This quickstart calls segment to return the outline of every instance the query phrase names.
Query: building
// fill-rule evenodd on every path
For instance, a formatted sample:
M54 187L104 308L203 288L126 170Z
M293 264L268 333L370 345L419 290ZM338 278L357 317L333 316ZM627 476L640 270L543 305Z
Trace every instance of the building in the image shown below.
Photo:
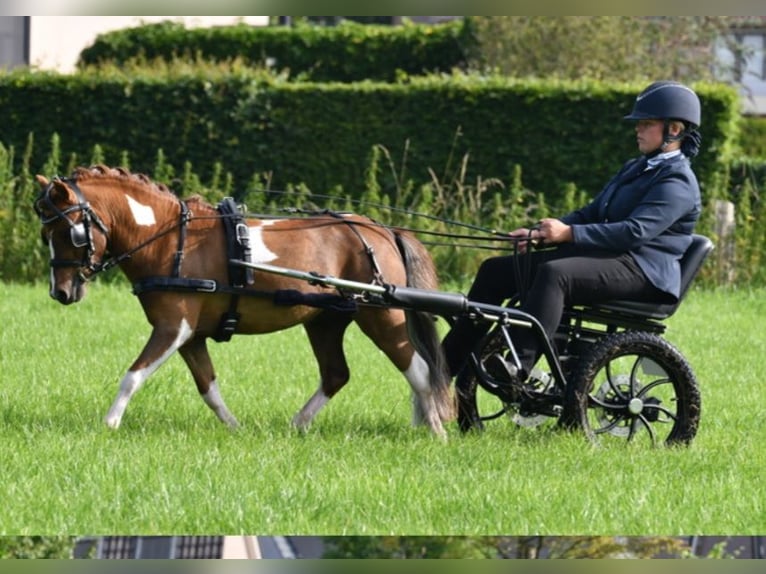
M227 25L242 23L261 26L269 24L269 16L0 16L0 67L10 68L27 65L35 68L70 73L74 71L80 52L91 44L99 34L119 29L138 26L148 23L169 20L182 22L188 27L201 27Z
M766 116L766 16L753 16L740 18L732 28L732 34L738 45L742 47L742 54L735 55L726 49L719 50L719 57L723 63L732 69L732 76L728 80L733 81L742 86L741 93L743 100L743 110L745 114Z
M115 559L277 559L322 558L323 546L320 537L304 536L291 537L275 536L232 536L107 536L78 538L73 553L74 558Z

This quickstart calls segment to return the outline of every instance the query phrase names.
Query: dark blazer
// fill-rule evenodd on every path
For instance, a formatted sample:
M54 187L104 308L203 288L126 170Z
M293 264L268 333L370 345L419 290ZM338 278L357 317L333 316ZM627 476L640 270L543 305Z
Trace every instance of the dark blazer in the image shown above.
M664 161L655 167L645 170L646 160L644 156L628 161L588 205L559 219L572 227L574 245L579 248L605 249L617 253L629 252L653 285L677 299L680 288L680 258L691 243L691 236L701 212L701 202L699 186L688 159L682 153Z

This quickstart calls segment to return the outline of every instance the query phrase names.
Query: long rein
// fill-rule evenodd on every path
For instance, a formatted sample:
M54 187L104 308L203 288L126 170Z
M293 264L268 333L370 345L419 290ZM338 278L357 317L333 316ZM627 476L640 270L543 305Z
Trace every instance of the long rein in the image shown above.
M423 213L388 206L389 210L396 211L409 215L430 219L441 223L465 228L480 232L484 235L455 233L381 223L372 219L368 222L348 222L357 225L363 225L384 228L394 231L405 231L420 235L447 238L454 241L420 241L425 245L469 248L502 251L510 251L514 254L519 254L519 239L510 237L506 233L463 222L455 221ZM191 212L185 201L179 198L180 214L175 221L121 254L112 256L104 261L91 265L86 280L90 280L96 275L118 265L155 241L179 228L179 239L174 264L174 273L178 270L182 262L187 226L193 220L221 219L236 217L232 214L196 215ZM326 215L340 213L327 209L307 209L288 207L281 210L288 215L263 214L244 212L242 216L263 219L304 219L309 216ZM482 244L458 242L465 240L480 242L490 242ZM512 243L511 247L498 245L497 242ZM387 206L370 204L373 207L383 208ZM530 238L522 238L523 242Z

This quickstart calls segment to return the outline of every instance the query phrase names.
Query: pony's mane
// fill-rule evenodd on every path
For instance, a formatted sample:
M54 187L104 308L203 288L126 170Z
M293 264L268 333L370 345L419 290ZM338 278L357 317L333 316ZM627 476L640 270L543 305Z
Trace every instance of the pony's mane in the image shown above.
M126 169L121 167L111 167L99 164L87 167L81 166L74 169L71 177L78 181L84 181L102 178L110 178L127 179L149 187L160 194L164 194L176 197L176 195L164 184L156 182L144 174L138 173L133 173Z

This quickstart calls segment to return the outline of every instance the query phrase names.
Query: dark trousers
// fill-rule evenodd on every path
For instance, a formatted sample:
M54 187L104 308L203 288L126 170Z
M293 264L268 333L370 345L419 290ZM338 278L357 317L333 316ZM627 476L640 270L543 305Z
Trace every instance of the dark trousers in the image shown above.
M574 305L586 305L616 299L665 302L668 296L652 285L630 255L604 251L581 250L570 243L555 249L539 250L524 254L489 258L482 263L467 297L472 301L496 305L501 305L510 298L521 293L523 297L520 309L537 318L550 338L554 334L561 320L565 308ZM475 321L460 316L442 342L451 374L455 376L465 364L473 348L492 325L489 321ZM539 339L531 329L517 328L511 334L523 368L528 373L537 361L541 353ZM526 276L529 282L526 286L518 283Z

